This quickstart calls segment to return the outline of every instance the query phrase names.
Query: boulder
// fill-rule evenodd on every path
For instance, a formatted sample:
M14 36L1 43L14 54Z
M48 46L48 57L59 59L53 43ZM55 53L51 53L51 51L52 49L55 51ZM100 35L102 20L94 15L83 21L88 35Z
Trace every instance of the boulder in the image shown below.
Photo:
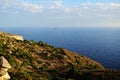
M9 80L10 78L10 77L7 71L8 71L9 68L10 70L11 66L6 59L2 56L0 58L0 80Z
M9 74L8 73L7 71L6 74L0 77L0 80L9 80L10 78Z
M2 69L0 69L0 77L6 74L6 71Z
M11 67L11 66L6 59L2 56L0 58L0 67L10 69Z

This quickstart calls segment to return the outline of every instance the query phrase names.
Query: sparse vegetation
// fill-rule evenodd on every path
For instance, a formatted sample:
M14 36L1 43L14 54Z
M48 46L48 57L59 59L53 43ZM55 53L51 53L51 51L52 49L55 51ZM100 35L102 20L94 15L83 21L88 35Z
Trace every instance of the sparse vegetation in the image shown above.
M60 48L56 48L41 41L36 42L32 40L31 41L27 40L21 41L11 38L5 37L4 35L0 35L0 56L4 56L8 61L11 64L12 68L9 72L11 77L11 80L66 80L70 79L77 80L115 80L119 80L120 78L119 71L108 70L104 70L104 67L98 63L82 55L79 55L75 53L73 53L65 49ZM103 73L99 75L96 73L99 73L101 72Z

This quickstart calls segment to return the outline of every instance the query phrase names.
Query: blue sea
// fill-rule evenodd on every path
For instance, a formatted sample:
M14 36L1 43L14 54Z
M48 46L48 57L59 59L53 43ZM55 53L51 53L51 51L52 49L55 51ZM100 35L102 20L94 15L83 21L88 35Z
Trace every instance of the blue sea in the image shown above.
M87 28L56 28L58 27L50 28L31 28L27 27L29 28L1 28L2 31L5 31L9 33L19 34L24 36L24 39L33 40L37 41L41 40L47 43L55 46L56 47L60 47L65 48L71 51L79 53L89 57L94 60L98 61L99 62L104 66L107 68L114 69L120 69L120 28Z

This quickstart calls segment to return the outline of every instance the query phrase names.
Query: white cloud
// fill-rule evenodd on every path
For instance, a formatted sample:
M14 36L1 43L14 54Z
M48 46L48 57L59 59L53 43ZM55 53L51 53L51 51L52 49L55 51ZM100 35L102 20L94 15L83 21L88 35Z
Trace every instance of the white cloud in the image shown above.
M94 3L90 2L87 2L85 3L80 6L84 9L89 9L93 10L97 9L102 10L100 9L105 10L106 10L110 8L110 3L95 2Z
M115 8L120 8L120 4L116 3L110 3L111 6Z
M70 13L71 12L71 8L68 7L64 5L63 4L62 0L56 0L58 1L54 1L52 5L51 4L50 9L55 10L57 9L64 12L65 13Z
M87 1L89 2L79 3L75 3L78 5L75 7L78 7L83 10L91 10L89 9L94 10L107 10L118 9L119 8L120 10L120 3L108 2L103 2L97 1L99 2L93 2ZM71 4L72 6L72 3Z
M119 3L107 2L109 3L97 2L87 2L83 4L81 4L79 8L81 9L75 11L79 13L79 15L87 16L88 18L88 16L95 17L99 17L112 16L120 16L119 13L120 15L120 4Z
M26 2L24 2L21 4L24 9L24 10L34 12L41 12L43 8L43 6L41 6L34 4Z
M67 13L71 13L72 10L69 8L64 8L64 11Z
M61 6L62 5L62 1L60 0L58 0L54 2L57 6Z
M55 6L50 6L50 9L55 9Z
M19 13L17 12L21 11L25 12L23 11L35 12L33 13L37 12L41 12L43 8L43 6L42 6L28 2L24 0L0 0L0 8L2 11L0 12L2 12L17 13L15 12Z
M52 15L56 14L56 12L58 13L65 14L81 16L105 16L116 15L120 14L120 3L109 2L105 2L105 3L98 1L100 2L90 2L90 1L82 3L78 3L76 0L76 3L72 4L72 2L68 3L68 1L66 4L64 1L60 0L50 0L52 1L47 0L43 0L41 4L41 1L35 2L33 4L33 1L25 0L0 0L0 12L9 12L11 11L13 13L26 12L39 13L44 11L45 15L46 15L52 12ZM68 4L70 5L68 7L67 3Z
M3 21L3 18L5 23L7 19L7 22L11 24L11 22L18 22L19 24L16 23L16 25L25 25L25 23L28 27L28 25L32 26L33 24L36 25L41 25L41 24L50 26L50 25L52 26L56 24L57 25L61 25L61 26L65 25L70 26L74 26L85 25L90 26L96 25L94 26L100 25L100 26L104 25L108 26L112 25L112 26L116 25L120 26L120 3L110 2L104 2L100 1L92 2L85 2L83 3L76 0L76 3L74 0L74 3L63 0L0 0L0 13L4 13L1 15L0 16L0 17L4 17L0 20ZM3 15L7 15L6 19L5 20L5 16L1 16ZM12 13L13 15L11 16L12 15L7 13ZM38 13L39 14L34 14L34 13ZM13 14L17 14L18 15L15 15ZM3 14L6 13L8 14ZM18 21L15 20L17 19ZM7 25L9 25L8 23ZM23 16L24 15L26 16Z

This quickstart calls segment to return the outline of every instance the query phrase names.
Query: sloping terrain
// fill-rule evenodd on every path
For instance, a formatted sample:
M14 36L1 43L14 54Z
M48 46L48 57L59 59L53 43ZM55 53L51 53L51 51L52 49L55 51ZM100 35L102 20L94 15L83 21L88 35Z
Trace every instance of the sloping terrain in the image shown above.
M11 80L66 80L71 79L78 80L82 79L83 80L93 80L94 78L97 80L104 78L104 79L108 79L108 77L103 75L107 74L107 72L101 64L83 55L78 54L67 50L62 48L55 48L55 47L41 41L36 42L32 40L31 41L27 40L17 40L16 38L2 35L1 33L0 36L0 56L4 56L8 61L11 64L12 68L9 72L10 76L11 76ZM113 70L112 72L114 72Z

